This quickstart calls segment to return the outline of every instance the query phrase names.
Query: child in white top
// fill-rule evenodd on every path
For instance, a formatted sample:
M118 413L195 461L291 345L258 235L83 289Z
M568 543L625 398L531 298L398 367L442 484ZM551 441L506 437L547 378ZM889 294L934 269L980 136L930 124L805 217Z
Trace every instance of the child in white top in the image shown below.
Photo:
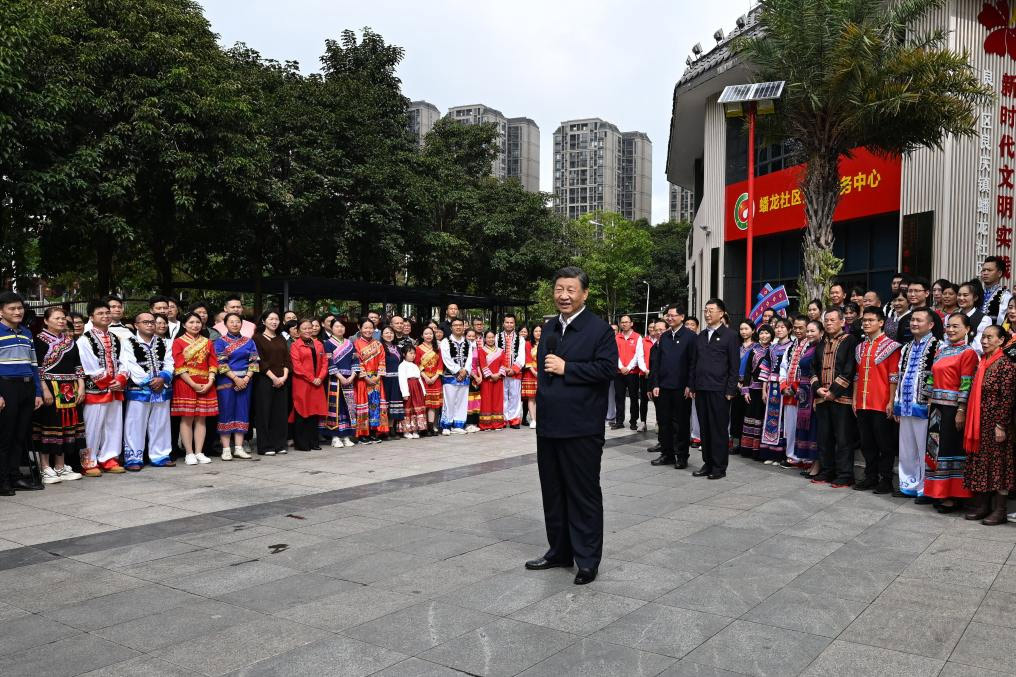
M403 359L398 368L398 380L403 399L405 414L403 420L399 422L400 429L406 439L416 439L420 437L419 431L427 429L425 398L426 386L418 366L415 362L416 356L416 349L411 345L406 345L402 351Z

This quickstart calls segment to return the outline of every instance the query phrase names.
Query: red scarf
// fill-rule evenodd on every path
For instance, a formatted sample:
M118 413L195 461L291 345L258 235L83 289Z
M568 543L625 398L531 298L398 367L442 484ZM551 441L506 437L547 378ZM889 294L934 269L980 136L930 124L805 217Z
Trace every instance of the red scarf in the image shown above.
M982 394L982 388L987 370L1003 355L1003 351L999 349L989 357L982 359L974 378L967 404L966 422L964 434L964 447L967 453L976 453L980 449Z

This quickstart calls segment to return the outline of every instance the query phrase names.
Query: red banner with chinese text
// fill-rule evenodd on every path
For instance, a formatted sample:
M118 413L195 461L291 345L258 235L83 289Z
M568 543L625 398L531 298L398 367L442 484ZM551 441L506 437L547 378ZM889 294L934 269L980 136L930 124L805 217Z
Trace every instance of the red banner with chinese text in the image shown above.
M897 211L900 207L901 161L899 157L888 159L877 156L862 148L853 151L853 156L840 158L841 189L840 200L834 215L835 222ZM798 184L805 165L797 165L755 178L755 206L752 234L757 237L803 228L806 222L802 197ZM747 180L726 186L725 195L724 240L729 241L745 239L747 235Z

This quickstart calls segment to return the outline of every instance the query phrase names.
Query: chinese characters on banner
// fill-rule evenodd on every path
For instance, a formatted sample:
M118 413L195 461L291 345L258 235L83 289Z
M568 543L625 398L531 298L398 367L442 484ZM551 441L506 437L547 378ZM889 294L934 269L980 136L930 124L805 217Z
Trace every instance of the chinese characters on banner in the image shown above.
M1009 277L1013 233L1014 201L1016 197L1016 184L1013 179L1016 163L1016 75L1003 74L999 89L999 107L998 120L999 132L997 173L992 172L993 145L991 141L994 118L993 112L983 110L981 115L979 172L977 180L978 204L976 239L976 254L978 269L988 255L992 244L989 220L993 175L996 180L994 187L998 190L993 209L997 218L994 246L996 254L1006 260L1006 277ZM985 69L982 76L982 83L996 89L993 70Z

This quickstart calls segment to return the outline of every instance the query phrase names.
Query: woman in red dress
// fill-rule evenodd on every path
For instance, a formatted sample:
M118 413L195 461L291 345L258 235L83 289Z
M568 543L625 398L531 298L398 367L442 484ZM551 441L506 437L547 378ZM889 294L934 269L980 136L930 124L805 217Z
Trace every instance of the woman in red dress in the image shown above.
M438 423L443 404L443 390L442 385L443 363L435 334L434 329L428 326L422 332L420 344L417 348L417 356L421 373L425 386L425 400L427 423L427 430L421 433L425 436L438 435Z
M327 415L327 401L325 393L325 387L328 365L323 346L316 336L313 321L305 318L298 323L299 336L290 347L290 354L293 367L292 389L293 407L293 432L294 448L301 451L320 450L318 426L320 417Z
M1016 462L1013 455L1013 421L1016 408L1016 366L1004 353L1002 349L1009 339L1008 333L999 325L990 325L982 332L981 339L983 357L975 376L968 401L964 440L967 457L963 485L975 495L972 509L965 517L969 520L981 520L982 524L993 526L1007 522L1007 500L1009 491L1016 485Z
M529 417L529 427L535 429L536 425L536 399L538 375L536 358L540 339L542 334L542 325L535 325L531 333L531 341L527 342L525 350L526 359L523 371L521 390L521 396L527 403Z
M504 386L503 379L508 369L505 352L496 346L496 333L492 330L488 330L484 333L483 344L478 353L478 366L483 377L480 387L480 401L479 424L480 430L493 430L505 428L506 424L504 417Z
M381 380L386 375L385 364L385 349L381 342L374 338L375 327L371 320L365 318L360 325L360 335L354 343L359 357L360 367L355 383L356 437L368 443L380 442L380 435L387 435L389 431L387 405Z
M185 452L186 465L206 464L212 462L203 452L206 430L205 418L218 416L218 400L214 385L214 378L218 371L218 363L212 342L201 334L205 325L198 313L190 312L182 320L184 335L174 340L172 348L173 353L174 377L171 407L171 416L180 418L180 434Z

